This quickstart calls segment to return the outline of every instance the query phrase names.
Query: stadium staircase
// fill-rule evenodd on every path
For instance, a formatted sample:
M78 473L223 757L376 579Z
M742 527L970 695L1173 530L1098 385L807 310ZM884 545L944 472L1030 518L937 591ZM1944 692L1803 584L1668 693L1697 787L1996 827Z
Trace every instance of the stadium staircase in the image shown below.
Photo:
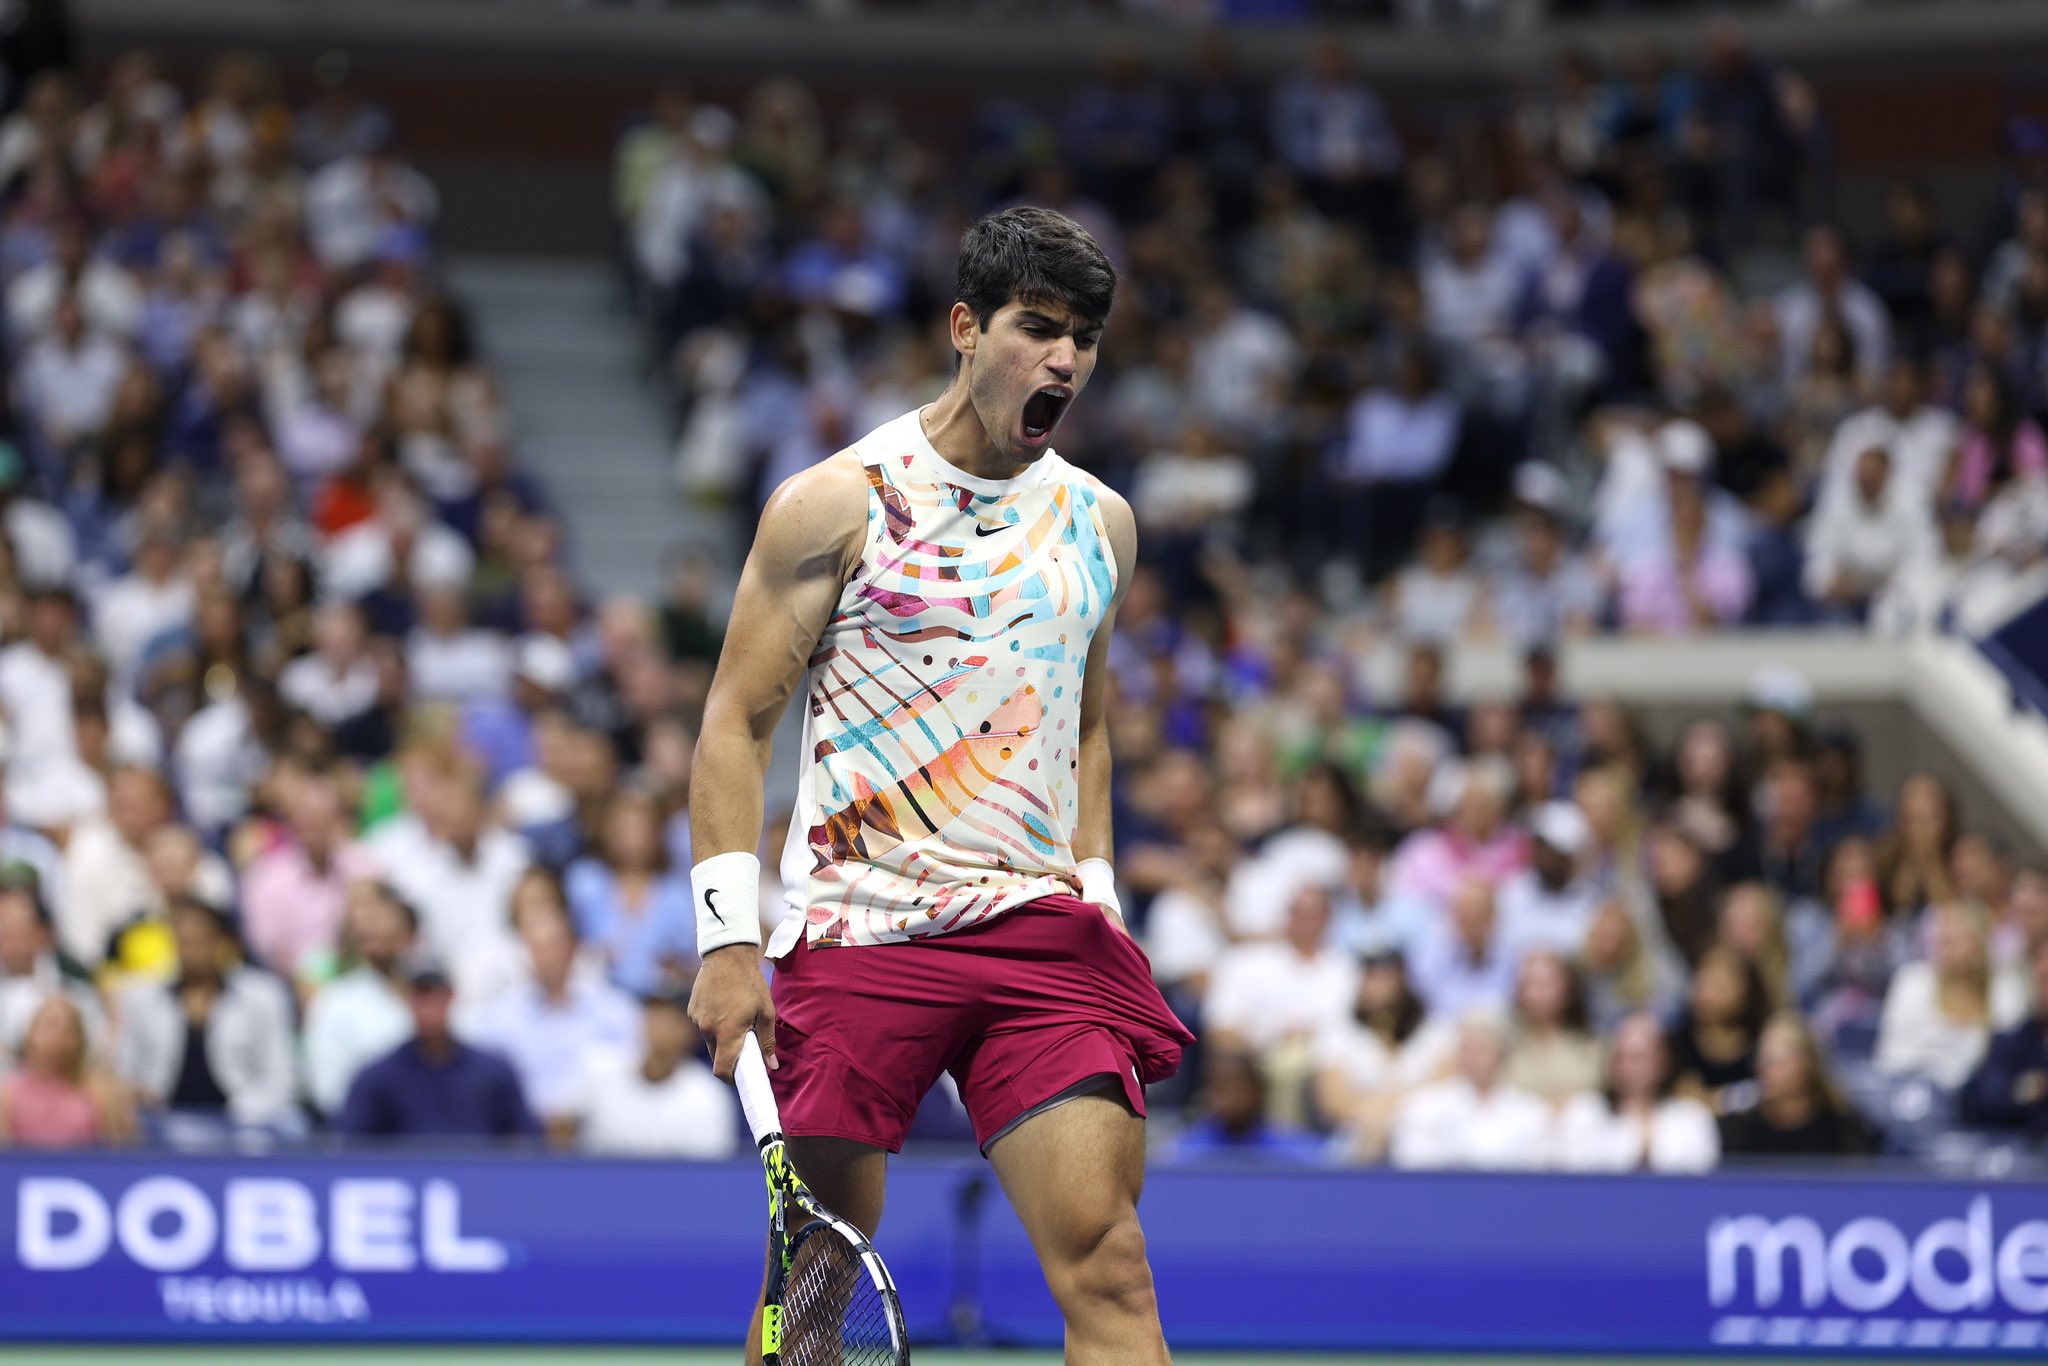
M705 542L724 561L726 530L679 498L671 472L673 441L667 404L645 373L637 324L625 306L608 264L600 260L469 255L452 261L449 281L471 310L475 334L502 387L512 420L515 455L540 480L566 522L578 578L593 593L657 594L661 589L664 555L680 542Z

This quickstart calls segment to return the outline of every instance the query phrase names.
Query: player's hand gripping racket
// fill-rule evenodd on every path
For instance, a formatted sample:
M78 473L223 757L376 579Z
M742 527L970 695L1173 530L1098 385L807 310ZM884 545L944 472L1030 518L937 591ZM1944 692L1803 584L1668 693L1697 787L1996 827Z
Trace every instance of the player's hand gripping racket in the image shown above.
M780 1119L757 1038L751 1031L744 1038L735 1078L744 1112L764 1164L770 1203L770 1264L760 1345L765 1366L909 1366L907 1335L896 1288L882 1260L862 1232L821 1206L796 1174L786 1154Z

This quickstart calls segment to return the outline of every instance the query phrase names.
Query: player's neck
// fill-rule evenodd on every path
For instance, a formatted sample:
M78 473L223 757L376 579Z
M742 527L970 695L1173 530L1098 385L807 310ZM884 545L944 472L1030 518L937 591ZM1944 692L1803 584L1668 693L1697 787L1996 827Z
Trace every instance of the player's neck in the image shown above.
M977 478L1000 481L1016 478L1031 468L1031 462L1020 462L999 452L990 440L985 427L969 397L965 384L956 379L935 401L918 412L922 432L936 451L956 468Z

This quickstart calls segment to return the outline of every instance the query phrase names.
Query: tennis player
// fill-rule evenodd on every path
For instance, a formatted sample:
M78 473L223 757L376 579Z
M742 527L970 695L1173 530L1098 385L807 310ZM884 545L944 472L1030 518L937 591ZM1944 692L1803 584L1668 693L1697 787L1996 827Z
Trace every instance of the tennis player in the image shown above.
M986 216L963 235L950 328L957 370L945 393L780 485L759 522L706 708L692 788L693 881L703 962L690 1010L728 1078L749 1030L768 1056L794 1163L821 1201L873 1236L884 1205L885 1166L941 1072L953 1076L982 1147L1029 1235L1066 1322L1067 1362L1127 1366L1168 1361L1136 1208L1143 1179L1144 1084L1172 1075L1191 1036L1166 1006L1122 921L1113 883L1106 655L1137 539L1127 502L1054 451L1053 434L1092 374L1117 281L1106 255L1076 222L1028 206ZM780 871L795 908L765 945L775 968L772 996L761 971L757 848L772 731L799 682L805 683L804 780Z

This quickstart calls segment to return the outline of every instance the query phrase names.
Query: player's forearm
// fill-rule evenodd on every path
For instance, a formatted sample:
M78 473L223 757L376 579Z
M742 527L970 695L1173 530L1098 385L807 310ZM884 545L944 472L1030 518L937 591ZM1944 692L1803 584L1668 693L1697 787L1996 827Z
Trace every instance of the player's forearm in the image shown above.
M1078 784L1077 817L1072 843L1076 863L1092 858L1111 860L1113 855L1113 831L1111 795L1111 756L1107 725L1084 727L1078 743Z
M765 736L757 740L744 727L721 723L714 713L708 716L697 746L690 786L690 814L693 857L699 861L730 852L757 853L764 823L764 787L771 756L771 739Z

